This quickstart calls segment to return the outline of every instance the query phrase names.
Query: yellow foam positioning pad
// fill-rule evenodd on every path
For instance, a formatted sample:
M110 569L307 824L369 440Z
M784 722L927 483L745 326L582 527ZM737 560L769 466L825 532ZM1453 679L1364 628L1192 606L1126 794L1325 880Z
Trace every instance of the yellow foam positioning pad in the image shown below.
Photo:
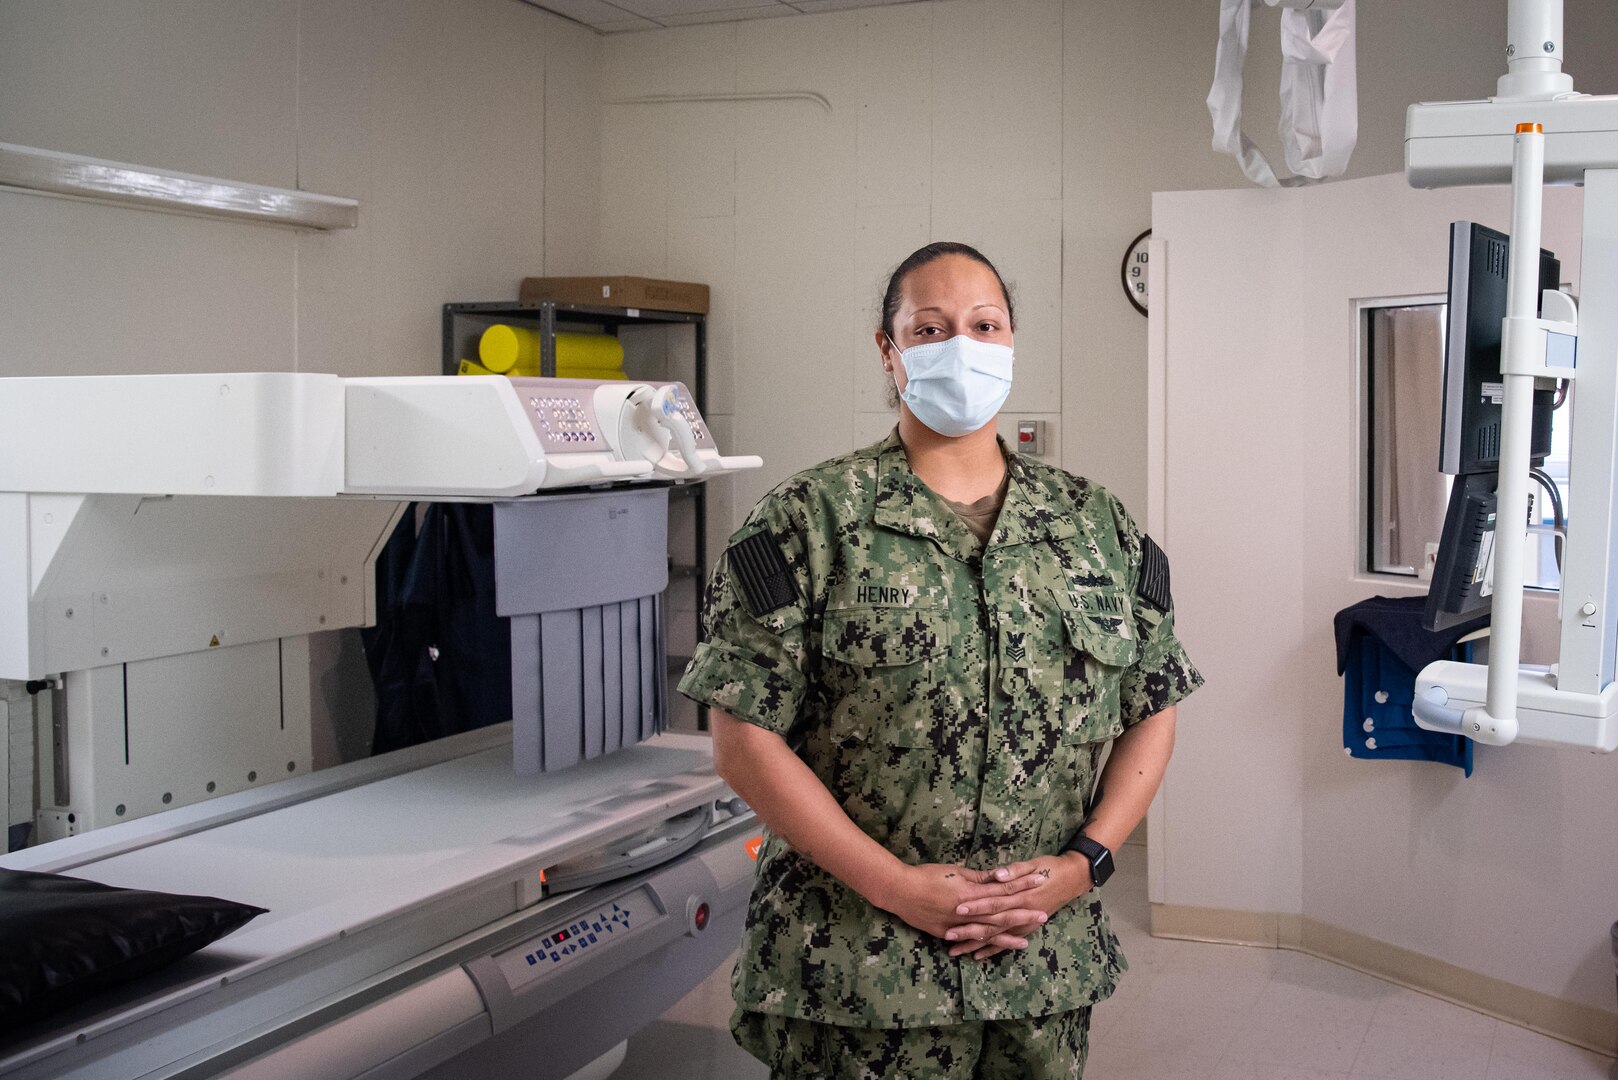
M495 373L473 361L463 358L459 363L457 374L462 375L490 376Z
M479 344L479 357L488 373L515 375L538 375L541 364L540 335L529 328L496 323L484 331ZM556 336L556 354L558 373L567 378L571 370L588 370L593 377L608 378L607 372L621 371L624 360L624 350L617 338L607 333L558 332Z
M604 333L583 333L559 332L556 336L556 351L558 371L565 369L588 369L592 371L621 370L624 362L624 350L622 344L615 336Z
M537 372L540 361L539 337L534 331L505 324L494 324L484 331L479 344L479 357L483 366L493 373L508 374L519 368L531 368Z

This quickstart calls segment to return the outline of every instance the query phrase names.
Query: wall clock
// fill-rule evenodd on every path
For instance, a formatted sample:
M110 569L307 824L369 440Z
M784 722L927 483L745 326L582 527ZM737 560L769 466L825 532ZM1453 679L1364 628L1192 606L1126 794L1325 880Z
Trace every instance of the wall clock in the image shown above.
M1126 248L1121 268L1121 278L1124 291L1130 302L1143 316L1148 314L1149 295L1148 282L1148 241L1152 232L1148 229L1137 236Z

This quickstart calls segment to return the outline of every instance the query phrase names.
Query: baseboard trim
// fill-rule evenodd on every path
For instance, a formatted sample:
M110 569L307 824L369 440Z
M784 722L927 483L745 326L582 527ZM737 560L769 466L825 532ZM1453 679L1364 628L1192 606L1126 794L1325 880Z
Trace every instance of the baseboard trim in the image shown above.
M1154 903L1151 907L1151 929L1153 936L1196 941L1291 949L1313 955L1608 1056L1618 1055L1618 1013L1557 998L1313 919L1291 914L1255 912Z

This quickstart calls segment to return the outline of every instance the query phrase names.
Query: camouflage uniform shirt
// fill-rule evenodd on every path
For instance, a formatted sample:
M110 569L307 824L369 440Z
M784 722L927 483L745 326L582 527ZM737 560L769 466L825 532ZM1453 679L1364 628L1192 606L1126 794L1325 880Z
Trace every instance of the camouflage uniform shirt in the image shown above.
M679 687L685 695L785 737L859 827L906 863L958 863L979 870L1059 852L1085 820L1101 748L1123 729L1178 702L1202 681L1174 636L1171 604L1156 606L1137 595L1146 542L1119 503L1101 488L1055 468L1010 453L1008 492L993 535L983 545L912 471L896 432L880 443L805 471L784 482L758 504L713 572L705 599L703 639ZM985 961L949 958L947 945L872 904L770 834L760 854L734 990L741 1008L851 1027L904 1027L1032 1017L1079 1008L1108 996L1125 964L1094 892L1059 910L1023 949Z

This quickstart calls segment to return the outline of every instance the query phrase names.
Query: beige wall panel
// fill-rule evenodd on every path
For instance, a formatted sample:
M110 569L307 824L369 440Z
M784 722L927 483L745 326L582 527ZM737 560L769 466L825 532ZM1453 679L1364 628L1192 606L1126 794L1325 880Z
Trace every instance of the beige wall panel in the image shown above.
M436 324L434 308L450 298L433 295L434 258L442 251L443 234L434 211L441 164L435 106L444 72L427 39L425 2L393 2L385 14L377 5L370 8L366 28L374 41L368 115L371 184L356 233L334 245L309 249L309 277L319 312L358 303L364 313L369 351L363 358L311 357L311 363L326 361L348 368L339 374L437 374L441 370L438 356L426 346ZM340 294L349 265L362 245L367 259L349 296ZM329 270L319 264L323 255L336 263ZM339 294L324 295L334 281Z
M851 12L802 19L790 18L738 24L738 90L812 90L828 95L835 105L831 113L810 102L759 102L738 106L737 151L736 287L738 311L745 313L736 330L736 384L736 445L765 456L765 468L736 478L737 507L743 514L762 493L793 472L852 448L853 383L844 328L857 321L859 306L849 285L854 263L856 110L844 88L854 85L859 19Z
M668 213L671 218L710 217L729 217L735 213L735 169L737 104L729 102L691 102L648 107L669 129L663 143L668 183Z
M853 368L855 407L862 411L886 410L888 375L882 370L880 354L873 335L881 324L881 300L890 274L909 254L930 242L931 208L927 205L912 206L886 205L858 209L854 272L850 280L860 315L852 327L850 350Z
M372 274L372 238L376 227L372 169L372 76L380 53L373 0L301 0L299 11L300 42L298 164L301 182L312 190L360 199L359 228L329 232L305 232L298 234L298 369L352 375L389 374L387 365L378 363L371 350L372 305L360 299L367 295Z
M857 198L860 206L926 206L930 203L932 183L933 99L932 4L902 4L862 11L858 41L858 97Z
M675 94L728 94L736 90L736 23L675 29L660 33L615 35L604 39L603 93L611 115L636 111L633 145L614 145L613 154L633 156L638 170L659 174L663 179L667 212L671 217L722 216L734 213L735 106L724 102L689 102L640 105L609 104L645 96Z
M730 535L739 527L749 507L740 506L735 496L735 477L721 476L707 482L707 525L709 569L722 552ZM742 446L735 441L733 416L726 414L704 413L704 418L718 445L727 453L762 453L761 449Z
M297 76L298 58L297 0L15 0L0 5L0 140L130 163L282 187L296 187Z
M473 4L436 0L391 0L377 9L375 33L381 42L372 84L372 345L374 367L396 374L437 373L440 369L442 303L513 298L521 276L536 272L543 260L543 43L548 20L521 5L486 0Z
M418 139L410 148L415 161L436 159L440 164L431 210L441 219L445 299L514 297L521 276L538 272L543 258L545 59L547 37L554 20L509 0L434 0L422 11L422 44L429 44L440 65L436 106L440 118L432 145Z
M278 228L189 217L0 191L0 229L11 271L0 278L0 322L7 330L0 375L83 374L294 370L294 233Z
M671 93L674 73L669 62L670 39L674 34L621 33L602 36L600 46L603 62L599 83L604 102L611 102L627 98Z
M705 325L707 345L706 413L734 414L738 361L735 346L736 327L742 314L737 308L737 293L734 286L736 258L734 217L673 219L669 222L667 271L672 279L708 284L710 292L710 308ZM732 452L727 444L721 443L722 450Z
M738 218L738 306L748 312L772 312L774 317L750 317L737 327L736 355L762 361L738 366L736 382L736 441L765 456L765 469L737 477L737 498L745 507L776 482L792 473L851 447L852 381L847 350L817 328L852 319L846 291L840 287L852 255L843 249L853 211L851 206L841 221L828 212L825 228L783 234L767 213L756 219L746 212ZM802 321L803 332L789 324Z
M854 414L853 446L858 447L867 446L887 437L897 423L897 414L892 411L871 412L867 411L860 411Z
M940 205L978 205L1010 201L1059 200L1062 196L1063 102L1063 14L1060 0L954 0L933 5L933 199Z
M600 82L602 38L587 29L558 18L545 16L544 217L544 274L552 276L576 276L600 273L595 249L600 225L600 197L602 177L602 111Z
M993 261L1010 287L1016 311L1016 367L1012 390L1005 406L1006 410L1047 411L1060 407L1062 396L1062 204L1058 201L1017 202L1009 200L990 200L970 204L934 205L932 239L960 241L972 245Z
M372 347L372 333L377 314L366 298L370 295L373 272L372 230L363 229L341 233L307 233L297 236L297 369L351 376L398 374L392 358L379 355ZM429 370L417 364L411 367L412 374L439 374L436 364Z
M835 114L852 129L859 98L860 76L859 42L863 12L849 11L799 18L793 17L777 20L755 20L736 23L736 92L805 91L819 92L830 100ZM838 183L852 183L854 171L832 172L829 162L803 176L835 178ZM788 107L822 112L819 106L807 102Z
M1205 101L1211 76L1217 26L1217 5L1156 2L1114 6L1095 0L1067 0L1064 36L1064 264L1063 268L1064 466L1103 483L1143 517L1145 501L1146 322L1123 295L1118 272L1127 243L1150 225L1153 191L1246 185L1234 161L1210 151L1211 128ZM1278 110L1279 42L1275 24L1257 19L1247 62L1246 127L1261 140L1274 132Z
M609 105L604 105L601 148L600 233L595 249L600 266L593 273L666 277L669 174L666 170L666 140L677 135L667 125L667 105Z
M739 23L727 23L671 29L659 32L609 35L602 40L603 66L601 86L605 100L669 94L728 93L736 90L736 44Z
M305 189L361 200L360 222L363 226L372 183L371 144L372 80L379 44L376 21L377 0L298 0L297 140L296 155L299 182Z
M496 0L449 6L444 0L351 1L339 4L310 3L304 17L302 93L309 122L299 136L302 167L310 187L356 194L362 199L359 229L299 238L300 366L344 375L439 372L441 306L446 301L510 299L521 277L542 272L545 259L545 176L549 170L545 56L552 35L573 30L560 20ZM582 127L564 146L583 146L570 166L574 187L558 196L573 232L560 239L558 249L587 250L594 239L591 217L599 171L589 101L575 91L567 117ZM590 178L587 196L577 192L583 176Z
M1150 224L1149 213L1107 215L1094 208L1070 204L1065 214L1068 228L1063 281L1065 397L1064 424L1068 453L1065 465L1105 483L1129 505L1144 507L1147 474L1144 450L1146 320L1132 307L1121 288L1119 270L1127 244Z
M777 322L761 322L741 327L736 338L739 356L770 356L769 371L746 370L738 371L734 447L764 456L765 468L737 476L736 497L743 512L774 484L797 471L852 448L852 399L846 351L830 347L820 335L782 330ZM811 313L836 307L837 295L816 291L817 283L808 277L774 276L769 280L750 279L744 270L738 296L743 307L760 307L785 302L786 307ZM826 266L833 258L805 259L805 264ZM740 257L750 263L744 243Z

